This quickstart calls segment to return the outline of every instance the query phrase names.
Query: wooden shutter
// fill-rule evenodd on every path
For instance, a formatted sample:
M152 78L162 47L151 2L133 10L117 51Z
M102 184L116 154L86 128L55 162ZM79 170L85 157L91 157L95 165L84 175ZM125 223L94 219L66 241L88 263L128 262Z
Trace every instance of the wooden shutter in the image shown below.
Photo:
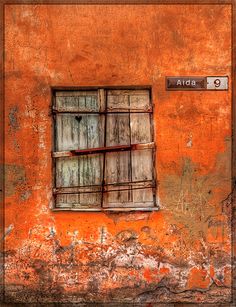
M145 150L137 150L131 151L106 153L105 168L105 176L106 192L103 197L104 200L103 207L129 207L138 208L154 206L154 174L153 149L147 149ZM152 120L151 113L152 107L148 90L110 90L107 94L107 113L106 146L138 144L141 143L149 143L153 141L152 130Z
M59 92L56 96L56 110L61 113L56 113L56 151L64 151L80 149L94 148L104 146L104 135L102 132L104 129L104 115L95 114L94 111L100 112L101 105L99 97L95 90L90 92ZM56 207L76 207L81 208L100 207L101 203L101 184L103 168L103 154L94 154L92 155L86 155L75 157L62 157L56 159L56 189L66 194L56 194Z
M148 90L101 90L95 91L61 91L56 93L54 108L55 151L53 156L55 160L55 203L57 208L93 209L112 208L142 208L153 207L155 203L154 154L152 146L141 146L136 144L152 144L153 140L152 125L152 107ZM71 154L77 152L81 151L78 156ZM142 147L147 149L136 149Z

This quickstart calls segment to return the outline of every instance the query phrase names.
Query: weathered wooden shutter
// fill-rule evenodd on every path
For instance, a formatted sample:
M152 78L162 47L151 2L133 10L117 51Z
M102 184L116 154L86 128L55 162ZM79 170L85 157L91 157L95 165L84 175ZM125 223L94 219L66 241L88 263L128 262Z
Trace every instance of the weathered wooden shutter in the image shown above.
M66 151L80 149L84 149L100 147L104 146L104 136L103 132L104 126L104 115L96 113L100 111L101 105L97 91L89 92L58 92L56 95L56 151ZM103 154L94 154L92 155L87 155L71 157L62 157L56 159L56 189L66 194L56 194L56 207L68 207L89 208L100 207L102 197L101 188L103 168Z
M107 194L105 192L103 207L131 207L136 208L149 207L154 205L154 195L153 191L155 184L154 180L153 149L140 150L133 150L122 152L118 152L106 153L105 173L106 187ZM110 90L107 94L107 119L106 146L138 144L149 143L153 141L152 130L152 120L151 113L152 107L148 90Z
M142 208L155 206L155 186L153 160L153 146L137 150L137 144L152 144L153 140L152 129L152 107L148 90L109 90L105 91L101 89L97 91L68 91L56 93L54 108L55 142L55 150L54 154L55 162L55 199L56 207L61 208L93 209L112 208ZM75 152L80 153L77 157Z

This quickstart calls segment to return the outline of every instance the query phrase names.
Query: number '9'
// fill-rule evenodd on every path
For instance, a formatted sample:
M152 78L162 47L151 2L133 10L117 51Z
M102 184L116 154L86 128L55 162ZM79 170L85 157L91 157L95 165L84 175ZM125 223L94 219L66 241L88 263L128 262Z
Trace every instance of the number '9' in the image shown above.
M216 88L220 87L221 83L220 79L215 79L214 82L214 84Z

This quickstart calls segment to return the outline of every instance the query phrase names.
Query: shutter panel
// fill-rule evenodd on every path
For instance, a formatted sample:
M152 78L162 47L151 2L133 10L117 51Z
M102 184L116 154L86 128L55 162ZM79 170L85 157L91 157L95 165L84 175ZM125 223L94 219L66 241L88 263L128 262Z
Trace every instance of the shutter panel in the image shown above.
M104 137L102 132L104 129L104 115L92 114L81 114L80 112L99 111L100 107L97 92L69 92L61 92L56 99L56 106L57 110L67 112L77 112L79 113L68 114L64 113L56 115L57 147L57 151L65 151L77 149L84 149L104 146ZM101 203L101 182L102 178L103 162L102 154L96 154L92 155L85 155L77 157L61 158L57 159L56 166L56 188L67 187L76 187L79 193L71 194L58 194L56 202L58 207L100 207ZM99 193L91 193L94 191L100 191ZM94 185L98 185L95 189ZM85 191L90 193L83 193ZM81 187L86 186L86 188Z
M106 184L103 207L130 207L137 208L153 206L154 204L153 189L146 186L153 186L153 152L151 148L146 150L138 150L122 152L106 153L105 178ZM107 124L106 135L107 141L106 146L122 145L126 145L152 142L150 113L142 113L151 109L149 91L137 90L138 91L120 90L108 91L107 98L107 112L118 112L107 115ZM128 112L126 113L118 113L120 112Z

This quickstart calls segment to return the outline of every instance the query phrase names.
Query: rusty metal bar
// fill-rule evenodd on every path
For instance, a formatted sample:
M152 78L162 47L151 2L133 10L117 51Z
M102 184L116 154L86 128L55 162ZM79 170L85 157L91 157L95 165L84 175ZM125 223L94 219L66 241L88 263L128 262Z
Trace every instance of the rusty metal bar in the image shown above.
M157 211L161 210L157 207L121 207L117 207L93 208L81 208L72 207L72 206L67 208L65 207L58 207L52 208L52 211L59 211L57 212L64 211L72 211L91 212L96 212L111 211L115 211L119 212L119 211L123 212L140 211L146 211L148 212Z
M131 112L129 112L129 140L130 144L132 143L132 139L131 122ZM132 182L133 173L132 175L132 153L130 150L129 154L130 162L129 168L130 178ZM133 200L133 196L132 185L131 187L131 191L129 191L128 196L129 194L128 199L132 198L131 199L132 202ZM130 101L130 95L128 95L128 98L129 108L131 104Z
M104 189L105 179L106 161L106 151L104 151L103 154L103 161L102 178L102 182L101 199L101 208L103 207L104 197ZM106 133L107 127L107 117L106 113L105 113L104 130L104 147L106 147L106 145L107 137L106 139L107 131ZM105 90L104 93L103 100L104 112L108 112L107 111L107 102L108 98L107 94L107 90Z
M94 148L84 149L80 149L68 151L54 152L53 151L52 156L56 158L61 157L69 157L74 156L85 155L101 153L110 152L123 151L136 150L153 149L155 145L154 146L154 142L149 142L151 143L145 143L126 145L121 145L105 147Z
M118 182L110 183L106 183L103 185L107 187L112 186L118 186L116 187L123 186L130 186L142 184L148 184L146 183L154 184L155 186L155 181L151 180L139 180L141 181L136 181ZM93 185L85 185L69 187L60 187L54 188L54 191L59 190L57 191L65 189L66 190L73 189L71 190L78 189L84 189L89 188L87 189L96 188L101 188L102 186L102 182L101 184Z
M105 186L120 186L135 185L145 183L154 183L155 185L155 181L153 180L141 180L137 181L130 181L120 182L106 183ZM65 189L88 188L95 188L102 187L102 184L98 184L94 185L82 185L70 187L60 187L54 188L54 191L58 189Z
M137 190L141 190L155 188L155 186L153 185L147 186L149 185L141 187L137 187L133 188L132 185L130 188L122 189L115 189L109 190L103 189L102 191L102 185L100 191L95 190L97 191L75 191L77 192L67 191L53 192L54 195L63 194L97 194L104 193L117 192L130 191ZM105 188L105 185L104 186Z
M123 114L130 113L153 113L152 109L115 109L104 111L98 111L90 110L92 111L87 110L85 111L81 111L77 110L60 108L61 109L55 109L54 107L53 112L54 113L65 114L69 113L70 114L99 114L97 115L104 114L114 114L119 113Z

